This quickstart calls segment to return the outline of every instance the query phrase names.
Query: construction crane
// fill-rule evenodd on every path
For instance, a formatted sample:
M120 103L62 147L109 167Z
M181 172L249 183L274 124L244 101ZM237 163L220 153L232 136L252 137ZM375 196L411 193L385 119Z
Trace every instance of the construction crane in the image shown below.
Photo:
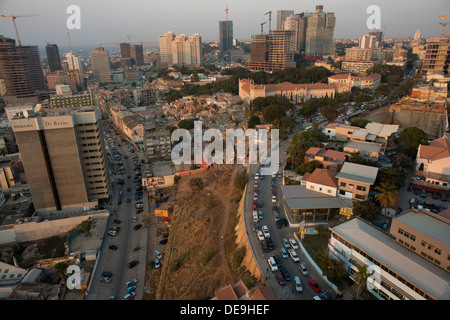
M136 36L128 34L127 37L129 41L129 45L130 43L131 36L132 37L136 37Z
M228 36L229 38L228 31L228 5L225 10L224 10L226 14L226 51L230 50L229 49L229 40Z
M443 31L441 37L444 38L445 36L446 28L447 24L450 24L448 23L440 23L442 22L438 23L443 26ZM446 18L450 18L450 16L446 16L440 15L439 17L443 19Z
M268 46L269 56L270 54L270 48L271 42L270 38L271 28L271 19L272 11L270 11L264 14L265 15L269 14L269 34L268 32L269 36ZM268 73L271 73L270 64L270 56L267 62L268 69Z
M263 25L267 23L268 22L264 22L262 23L261 24L261 35L263 35Z
M29 15L11 15L7 16L5 15L1 15L1 17L6 18L11 18L13 22L17 38L20 47L21 45L21 43L18 31L15 20L20 17L31 17L40 16L35 14L31 14Z
M267 15L268 13L269 17L269 33L270 35L271 27L271 19L272 11L270 11L266 13L263 15Z

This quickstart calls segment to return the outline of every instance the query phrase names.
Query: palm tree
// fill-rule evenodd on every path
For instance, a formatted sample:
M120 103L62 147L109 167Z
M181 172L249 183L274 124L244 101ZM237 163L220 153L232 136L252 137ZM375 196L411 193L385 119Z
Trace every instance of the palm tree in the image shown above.
M375 195L376 200L379 202L382 207L384 207L384 213L386 216L386 210L388 206L393 206L395 203L395 198L394 196L399 193L398 192L397 187L391 184L387 183L381 183L380 186L375 187L375 190L380 192L381 193Z
M359 265L358 268L358 272L356 273L354 278L356 283L358 284L357 294L356 299L359 300L360 290L362 286L363 288L363 292L362 290L361 295L364 291L367 285L367 279L368 279L370 275L367 270L367 266L365 265Z
M65 284L66 278L66 273L68 265L68 264L64 262L60 262L60 263L55 264L55 268L61 279Z
M90 220L86 220L81 222L81 228L83 231L84 232L89 236L90 234L91 225L91 221Z

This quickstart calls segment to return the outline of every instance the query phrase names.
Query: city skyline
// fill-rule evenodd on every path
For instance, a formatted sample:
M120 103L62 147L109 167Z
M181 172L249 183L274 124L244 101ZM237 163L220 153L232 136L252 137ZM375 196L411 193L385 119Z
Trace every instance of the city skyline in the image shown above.
M27 0L15 1L7 0L0 3L0 11L2 15L38 14L38 17L20 18L16 20L20 37L24 45L35 45L44 46L48 43L55 43L64 48L68 43L66 22L69 16L66 12L68 6L75 4L81 8L81 30L70 30L72 46L97 46L101 44L118 44L127 40L127 34L134 35L131 39L131 43L141 43L157 45L159 36L165 32L172 31L176 34L190 34L199 33L205 43L219 40L217 22L225 20L225 8L229 7L229 20L233 21L235 39L249 41L252 35L260 33L260 24L268 20L268 15L263 14L272 10L272 29L276 29L276 11L281 10L292 10L296 13L307 11L312 13L317 5L323 5L326 12L334 12L336 17L335 39L358 38L367 33L366 21L370 15L365 12L369 5L379 5L381 12L381 30L386 27L384 35L387 38L404 38L413 37L415 32L419 29L423 38L438 36L442 33L439 16L450 12L450 6L443 0L435 0L422 4L423 8L409 6L407 1L403 0L393 3L386 0L370 1L357 1L345 0L337 4L332 1L306 1L301 4L292 0L286 0L275 3L266 0L257 2L253 0L244 3L233 0L221 3L213 3L202 0L193 0L188 3L174 0L156 4L151 3L145 4L118 2L111 6L104 1L91 2L80 0L75 3L68 1L46 1L45 5ZM3 35L17 40L12 21L8 18L1 18L0 26ZM268 24L264 29L268 30Z

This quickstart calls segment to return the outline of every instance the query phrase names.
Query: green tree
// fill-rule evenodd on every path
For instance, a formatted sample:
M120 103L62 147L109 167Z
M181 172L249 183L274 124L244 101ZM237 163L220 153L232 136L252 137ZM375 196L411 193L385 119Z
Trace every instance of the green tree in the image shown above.
M407 128L400 132L399 136L398 141L404 143L404 148L405 154L409 156L410 158L415 159L419 145L428 145L428 138L426 133L422 129L415 127Z
M384 209L385 215L387 207L392 206L395 204L395 197L398 193L397 187L394 185L387 183L381 183L380 185L375 187L375 190L379 192L379 193L375 195L375 198L380 204Z
M198 82L200 81L199 77L197 73L193 73L191 76L191 82Z
M65 283L67 278L66 274L68 266L69 265L65 262L60 262L55 264L55 269L58 274L63 282Z
M387 95L389 92L389 88L387 84L380 84L374 91L375 95L379 96L383 95Z
M364 201L353 201L353 214L362 218L368 221L372 221L376 216L377 212L378 213L379 209L375 204L368 200Z
M260 124L260 118L256 116L251 116L251 117L248 122L248 128L255 128L257 127L255 126Z
M88 235L90 235L91 224L92 224L90 220L86 220L81 222L81 227L82 231Z
M194 120L189 120L185 119L178 122L178 128L187 129L185 130L190 130L194 128Z
M315 161L310 161L303 164L296 168L296 170L295 170L297 174L303 175L306 173L310 173L314 172L315 169L319 168L323 168L323 164L318 161L314 160Z
M354 163L361 163L363 159L359 152L358 151L356 152L352 152L348 157L349 162Z
M362 294L363 293L367 286L367 281L370 276L370 275L367 270L367 266L365 265L359 265L358 267L358 271L355 275L354 277L355 281L358 285L357 294L356 298L358 301L360 294ZM361 288L363 289L361 292Z
M365 128L367 125L367 124L371 122L370 120L362 118L353 118L351 122L351 126L356 126L361 128Z
M265 120L270 123L274 123L277 120L279 120L286 115L282 107L278 105L271 105L263 109L263 115Z
M402 170L398 168L392 167L385 167L387 168L383 168L379 171L380 179L381 183L384 183L393 185L397 187L398 188L402 187L406 178L405 172Z

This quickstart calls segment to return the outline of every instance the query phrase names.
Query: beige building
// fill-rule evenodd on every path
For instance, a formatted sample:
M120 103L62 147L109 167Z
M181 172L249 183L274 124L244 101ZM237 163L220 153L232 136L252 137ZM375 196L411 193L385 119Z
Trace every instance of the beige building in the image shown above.
M105 51L103 47L101 47L91 51L91 60L93 73L95 78L101 83L110 83L111 81L110 64L108 51Z
M339 186L338 196L344 198L363 201L368 199L371 186L373 185L376 179L379 169L375 167L363 165L347 162L345 162L342 167L340 171L336 176L338 180L338 188Z
M186 37L185 34L176 35L172 32L168 32L159 37L160 48L161 64L164 66L175 66L196 67L200 67L202 62L202 43L201 36L197 33Z
M3 160L1 161L0 162L0 183L1 191L6 192L10 189L10 188L15 186L15 183L12 169L11 160Z
M147 159L153 160L167 160L171 158L171 136L169 130L165 127L157 127L153 124L149 124L144 126L145 130L144 137L144 147Z
M357 74L366 74L367 70L373 67L376 64L372 61L343 61L341 66L341 70L344 72L349 72Z
M303 84L294 84L287 82L279 84L257 85L247 79L241 79L239 82L239 96L248 103L252 100L258 97L265 97L275 95L282 95L286 97L294 103L302 103L307 101L311 98L315 98L328 97L333 98L335 95L336 89L333 87L323 83Z
M54 108L74 108L78 107L91 106L93 105L92 101L91 96L90 94L74 94L76 95L69 94L65 94L63 95L52 95L50 98L51 107Z
M450 220L439 214L435 214L423 209L421 210L412 209L397 217L393 218L390 230L390 233L395 236L397 242L408 248L414 252L422 256L448 272L450 271L450 241L449 237L450 231Z
M425 46L425 57L422 64L422 68L421 73L424 77L437 71L448 71L449 62L448 61L448 52L450 49L450 36L440 37L431 38L427 39Z
M103 153L102 132L100 126L101 114L100 109L87 107L74 109L56 109L52 111L47 111L45 115L27 113L24 117L12 119L11 126L16 138L34 205L36 209L55 209L60 210L64 207L74 206L108 198L108 179L106 165Z
M351 74L347 74L343 73L344 74L338 74L328 77L328 84L332 85L336 83L347 86L347 91L351 91L352 87L364 88L375 89L380 85L381 81L381 75L375 73L365 76L352 76Z

